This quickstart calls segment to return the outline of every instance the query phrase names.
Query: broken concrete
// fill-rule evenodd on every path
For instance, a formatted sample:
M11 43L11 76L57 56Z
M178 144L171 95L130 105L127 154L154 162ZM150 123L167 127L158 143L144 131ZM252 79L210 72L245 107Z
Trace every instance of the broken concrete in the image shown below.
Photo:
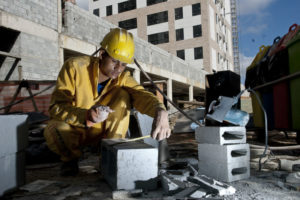
M236 191L236 189L231 186L228 185L215 180L204 175L199 175L197 176L189 177L188 180L199 185L203 189L204 189L210 193L217 195L223 196L226 195L231 195L235 193Z
M143 189L138 189L134 190L117 190L112 192L112 198L115 199L121 199L121 200L129 198L141 196L143 191L141 190Z
M221 127L206 126L202 127L199 127L196 129L195 136L197 142L201 144L203 143L214 144L222 145L229 144L233 144L246 143L246 131L245 127L236 127L238 126L230 127Z
M185 187L186 189L186 184L183 182L179 180L178 180L171 176L166 173L162 173L164 174L161 174L161 181L163 189L165 194L170 195L175 193L179 191L182 191Z
M119 190L126 189L124 190L143 189L156 189L157 185L158 167L158 149L147 144L136 142L126 142L122 139L103 139L102 142L101 170L105 179L114 190Z
M35 192L40 190L56 182L57 181L45 180L37 180L33 182L32 182L21 187L19 188L22 190L24 190L30 192Z
M205 197L207 194L208 193L204 190L200 188L198 188L198 190L192 193L191 193L189 197L198 199L199 198Z
M199 186L191 186L193 187L188 187L181 191L173 195L174 199L183 199L189 196L199 189Z
M300 172L293 172L295 173L290 173L286 178L286 182L289 183L299 184L300 186Z

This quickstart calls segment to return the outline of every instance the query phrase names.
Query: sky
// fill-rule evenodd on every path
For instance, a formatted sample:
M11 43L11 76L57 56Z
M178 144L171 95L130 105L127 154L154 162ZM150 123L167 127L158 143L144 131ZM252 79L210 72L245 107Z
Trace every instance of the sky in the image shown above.
M275 37L279 36L281 37L287 33L289 29L289 27L295 23L300 24L300 0L237 0L237 5L239 40L240 62L241 80L243 84L244 82L246 69L250 64L258 51L261 45L271 45ZM76 0L78 6L88 10L88 0Z
M255 56L258 52L261 45L272 45L274 39L278 36L283 37L288 31L290 26L295 23L300 24L300 0L237 0L238 15L239 23L238 21L239 41L240 60L240 64L242 79L242 83L244 80L244 74L247 68L250 64Z

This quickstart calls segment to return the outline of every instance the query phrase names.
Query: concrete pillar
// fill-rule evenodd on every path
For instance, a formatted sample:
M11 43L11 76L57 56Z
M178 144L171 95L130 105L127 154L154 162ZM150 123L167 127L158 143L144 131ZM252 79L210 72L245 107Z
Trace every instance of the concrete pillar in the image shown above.
M173 94L172 87L172 79L168 79L167 82L167 96L171 101L172 99ZM172 105L168 102L168 108L171 108Z
M193 87L191 84L189 87L189 101L193 101L194 97L193 99Z
M138 69L134 69L133 74L134 79L139 83L140 83L140 70Z

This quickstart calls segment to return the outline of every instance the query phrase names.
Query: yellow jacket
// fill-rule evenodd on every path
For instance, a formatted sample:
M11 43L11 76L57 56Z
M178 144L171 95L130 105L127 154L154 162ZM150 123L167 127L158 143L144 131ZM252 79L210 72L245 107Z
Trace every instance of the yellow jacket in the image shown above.
M154 117L156 109L159 107L165 109L164 105L157 99L157 97L150 92L146 91L143 86L139 85L130 74L129 72L124 72L120 74L118 78L109 81L99 96L97 89L98 85L99 65L99 59L97 58L86 56L69 58L64 64L58 76L56 87L52 95L49 110L50 115L52 119L60 120L72 125L80 127L85 127L87 110L96 104L101 104L101 98L106 95L109 95L110 90L117 86L125 89L129 94L132 100L133 107L143 114L146 114L152 117Z

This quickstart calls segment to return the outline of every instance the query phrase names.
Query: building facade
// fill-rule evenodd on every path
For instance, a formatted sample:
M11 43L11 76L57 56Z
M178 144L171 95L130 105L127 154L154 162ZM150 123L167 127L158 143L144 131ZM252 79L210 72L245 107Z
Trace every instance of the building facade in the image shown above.
M0 32L1 36L0 63L0 87L5 87L2 85L14 84L0 91L0 107L8 104L11 100L18 86L18 82L13 81L24 80L33 81L36 86L33 90L33 94L48 88L49 83L55 82L58 74L65 60L72 56L85 55L90 55L100 46L100 42L103 38L115 25L79 7L71 1L55 0L46 0L42 1L32 0L23 1L15 0L9 1L0 1ZM191 67L190 64L174 55L136 36L134 39L136 47L135 57L142 67L154 81L161 83L162 88L170 99L179 100L189 100L198 99L203 97L205 85L205 71L198 68ZM127 68L132 74L137 81L144 85L148 81L140 70L134 64L130 64ZM21 93L21 97L26 97L29 95L26 91ZM42 94L50 95L52 90L48 90ZM39 98L44 101L45 96L34 97ZM48 103L42 103L46 108Z
M209 73L214 71L229 70L234 71L233 51L232 44L231 9L231 4L230 0L126 0L89 0L89 12L106 20L120 27L127 29L135 35L149 42L186 61L192 67L198 70L203 70Z

